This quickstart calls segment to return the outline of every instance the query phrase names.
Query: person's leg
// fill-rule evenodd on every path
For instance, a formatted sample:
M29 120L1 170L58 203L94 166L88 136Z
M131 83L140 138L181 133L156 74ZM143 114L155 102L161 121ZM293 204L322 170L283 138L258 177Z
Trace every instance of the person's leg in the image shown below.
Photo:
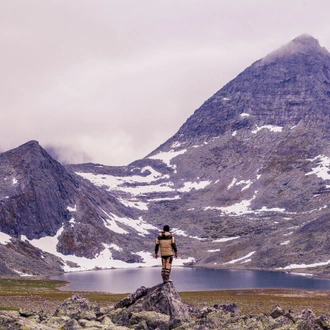
M173 257L162 257L162 274L163 282L165 283L169 281L170 280L169 276L170 277L171 268Z
M163 257L161 258L162 262L162 268L161 275L164 283L166 280L166 260L167 258L165 257Z

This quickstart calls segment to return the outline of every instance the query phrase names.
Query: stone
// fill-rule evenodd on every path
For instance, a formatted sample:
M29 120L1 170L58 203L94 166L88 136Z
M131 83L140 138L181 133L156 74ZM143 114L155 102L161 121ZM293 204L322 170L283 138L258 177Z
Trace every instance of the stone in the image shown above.
M48 315L41 311L30 311L23 309L19 311L0 311L0 328L4 330L20 329L25 330L43 330L60 329L67 330L90 329L123 330L131 329L138 330L210 330L214 329L235 330L249 330L253 329L264 330L330 330L330 324L327 314L316 317L313 311L309 309L285 312L280 306L276 306L269 315L264 313L256 314L241 315L239 307L233 303L225 305L216 305L199 309L183 304L172 283L167 283L148 288L142 287L116 304L117 307L111 306L101 308L97 305L91 303L83 296L76 294L66 300L59 306L54 315ZM86 311L85 315L90 315L90 319L79 318Z
M285 313L286 312L282 310L280 306L276 306L274 310L270 313L270 316L275 319L279 317L284 315Z
M148 312L155 312L161 314L167 315L169 319L169 323L173 325L189 319L189 308L183 303L172 282L163 284L163 283L150 288L141 287L134 293L123 299L115 305L115 310L118 310L114 314L112 320L115 323L127 326L130 324L133 313Z
M55 311L54 316L68 316L77 320L83 318L88 319L86 320L91 320L96 318L96 314L99 313L100 309L98 305L94 305L90 303L88 299L84 297L79 294L75 294L70 298L64 301Z

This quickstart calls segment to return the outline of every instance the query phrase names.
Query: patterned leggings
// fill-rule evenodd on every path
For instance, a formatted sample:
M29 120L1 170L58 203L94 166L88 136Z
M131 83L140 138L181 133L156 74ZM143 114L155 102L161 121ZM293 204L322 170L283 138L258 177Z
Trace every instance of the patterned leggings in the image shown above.
M169 280L171 269L172 262L173 260L173 256L163 256L161 257L162 261L162 270L161 274L163 281L163 282L167 282Z

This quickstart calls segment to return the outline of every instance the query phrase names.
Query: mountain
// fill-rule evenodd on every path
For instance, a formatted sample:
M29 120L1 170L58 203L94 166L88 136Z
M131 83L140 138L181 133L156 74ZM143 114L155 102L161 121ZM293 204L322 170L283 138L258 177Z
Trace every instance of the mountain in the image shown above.
M141 256L131 253L135 246L143 247L145 245L143 237L150 227L140 219L140 212L123 205L109 193L102 189L95 186L75 173L67 171L62 165L55 160L35 141L31 141L21 146L0 155L0 182L2 182L0 193L0 229L2 233L0 237L2 253L0 259L3 263L3 273L22 273L33 274L62 271L62 269L77 269L82 262L93 264L90 259L99 258L97 265L106 264L108 260L114 257L129 263L142 261ZM132 243L129 235L117 235L131 231L138 235ZM37 259L40 264L37 268L31 261ZM53 253L56 257L50 258Z
M67 270L72 261L81 266L83 260L91 266L100 267L100 256L111 261L105 265L117 266L115 260L133 262L133 266L150 264L155 234L165 223L169 224L177 240L181 264L191 262L197 266L284 270L298 269L311 272L328 274L330 262L329 180L330 152L329 140L330 112L330 53L311 36L302 35L254 63L202 104L172 137L147 156L126 166L116 167L94 164L61 165L51 158L35 141L0 155L1 181L7 183L0 187L0 230L15 240L39 248L38 241L56 238L57 256Z

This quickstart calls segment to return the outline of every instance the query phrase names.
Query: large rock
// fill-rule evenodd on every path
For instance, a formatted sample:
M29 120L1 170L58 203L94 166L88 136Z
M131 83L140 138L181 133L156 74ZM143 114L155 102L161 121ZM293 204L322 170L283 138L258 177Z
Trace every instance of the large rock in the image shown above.
M173 327L182 323L186 323L190 321L189 307L182 302L181 298L172 283L166 283L164 284L160 284L150 288L141 287L134 293L123 299L115 305L115 309L112 320L115 323L126 326L131 326L142 322L147 324L148 329L168 329L169 326Z
M43 312L30 311L25 308L18 311L0 311L0 329L48 330L55 329L73 330L90 329L124 330L128 329L141 330L209 330L213 329L236 330L252 329L265 330L277 329L282 330L330 330L329 316L325 315L317 317L309 308L301 311L285 310L278 305L269 313L241 315L239 308L235 303L229 304L219 304L201 309L197 309L184 304L172 283L157 285L151 288L141 287L134 293L121 300L114 306L102 307L91 302L86 298L77 293L66 300L58 307L54 315L47 315Z
M79 319L94 320L100 312L100 307L95 304L91 304L88 299L84 297L79 294L75 294L70 298L64 301L56 310L54 316L59 317L64 316L68 316L69 318L79 320Z

